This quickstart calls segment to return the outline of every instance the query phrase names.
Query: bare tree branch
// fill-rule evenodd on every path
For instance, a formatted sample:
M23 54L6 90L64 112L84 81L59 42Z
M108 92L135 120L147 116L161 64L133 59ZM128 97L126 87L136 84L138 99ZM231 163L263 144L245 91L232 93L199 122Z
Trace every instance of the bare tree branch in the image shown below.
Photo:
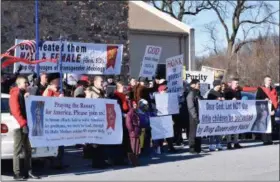
M215 11L221 23L224 28L226 33L226 38L228 42L230 39L229 34L229 30L226 24L224 19L223 19L221 14L217 7L215 6L214 5L210 0L208 0L208 2L213 10Z
M145 1L147 2L151 2L154 7L159 10L170 15L180 21L183 21L184 16L186 15L190 15L194 16L201 12L202 11L211 9L210 5L209 5L207 0L197 1L176 0L165 0L161 1L161 6L160 8L157 4L157 2L160 2L156 0ZM179 6L178 12L175 12L174 6L175 4Z
M269 19L276 13L280 11L278 10L273 12L272 12L267 15L266 17L261 20L257 21L249 20L244 20L240 22L240 26L242 24L248 23L252 24L256 24L269 23Z

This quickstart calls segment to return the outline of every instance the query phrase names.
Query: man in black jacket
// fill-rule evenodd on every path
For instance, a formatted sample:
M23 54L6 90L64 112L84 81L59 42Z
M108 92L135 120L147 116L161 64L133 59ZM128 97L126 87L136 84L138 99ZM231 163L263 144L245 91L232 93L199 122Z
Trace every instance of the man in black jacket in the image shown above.
M199 80L195 79L193 79L190 84L191 86L191 88L189 92L187 97L187 101L189 116L189 143L190 153L200 153L201 151L201 138L196 136L197 125L199 124L199 116L198 109L199 111L198 104L198 100L202 100L203 99L201 95L200 94L200 84Z
M214 88L210 90L210 91L207 97L208 100L224 100L224 99L220 91L221 91L221 81L219 80L214 80L213 85ZM212 151L219 150L223 150L223 148L221 144L221 136L217 135L219 136L210 136L209 139L209 150Z
M225 100L241 100L242 96L241 97L241 92L239 88L239 79L235 78L233 78L231 82L231 83L230 87L225 90ZM238 149L243 147L239 144L238 138L239 140L239 136L240 135L236 134L234 136L234 140L233 142L232 140L232 136L230 135L227 136L227 149L233 149L232 144L232 142L234 143L234 148Z
M279 136L279 125L278 127L276 123L275 125L275 114L276 110L278 107L278 98L276 89L271 86L272 81L270 76L266 76L264 79L264 86L258 88L256 95L256 100L267 100L272 103L271 114L272 133L267 133L264 133L260 136L262 136L263 144L266 145L272 145L273 143L272 134L273 133L277 133L275 134ZM277 132L273 132L273 130L275 131Z

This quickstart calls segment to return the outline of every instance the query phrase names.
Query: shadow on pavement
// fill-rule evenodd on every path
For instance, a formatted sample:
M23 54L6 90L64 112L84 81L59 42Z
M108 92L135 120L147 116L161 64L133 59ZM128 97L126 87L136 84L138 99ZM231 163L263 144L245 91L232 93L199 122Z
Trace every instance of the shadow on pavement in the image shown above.
M65 154L65 164L69 164L71 167L61 170L55 170L46 165L46 160L33 160L33 172L38 175L39 175L43 178L59 176L67 175L71 174L78 175L89 174L100 173L113 170L119 170L131 168L133 167L131 165L121 166L113 166L106 169L95 169L91 167L91 159L84 159L82 156L82 151L77 150L73 149L71 150L67 150ZM186 160L203 157L210 154L186 154L188 151L188 149L184 148L178 150L178 153L174 154L164 153L160 155L154 155L151 157L143 157L139 158L140 167L164 163ZM13 177L12 164L12 160L8 160L6 161L2 161L2 165L1 169L2 175Z
M67 175L71 174L78 175L88 174L101 173L113 170L120 170L125 169L132 168L131 165L123 166L114 166L103 170L95 169L91 167L91 159L83 159L82 151L74 148L66 149L65 158L65 163L70 165L70 167L62 170L55 170L50 168L50 166L46 165L46 160L33 160L33 169L34 173L39 175L44 178L51 177ZM151 157L143 157L139 158L140 167L165 163L187 160L204 157L211 155L211 152L204 153L198 154L192 154L188 153L188 147L179 147L178 153L173 154L165 153L158 155L156 154ZM13 176L12 167L12 160L2 160L1 169L2 175L11 177ZM243 149L264 146L261 142L247 143L249 142L241 142ZM208 149L208 145L203 144L203 150ZM274 145L279 145L279 141L274 141ZM186 140L184 143L187 144ZM242 150L241 148L237 150Z

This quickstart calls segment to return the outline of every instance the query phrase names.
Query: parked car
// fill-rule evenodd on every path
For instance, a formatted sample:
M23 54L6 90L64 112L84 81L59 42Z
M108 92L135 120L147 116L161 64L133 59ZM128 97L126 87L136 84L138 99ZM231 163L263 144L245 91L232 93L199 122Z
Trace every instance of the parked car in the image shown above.
M2 92L1 97L1 159L12 159L13 157L13 145L14 141L13 138L14 130L20 127L18 123L15 119L10 113L9 102L10 95L8 94L3 94ZM40 148L32 148L32 158L56 157L58 153L58 147L44 147Z

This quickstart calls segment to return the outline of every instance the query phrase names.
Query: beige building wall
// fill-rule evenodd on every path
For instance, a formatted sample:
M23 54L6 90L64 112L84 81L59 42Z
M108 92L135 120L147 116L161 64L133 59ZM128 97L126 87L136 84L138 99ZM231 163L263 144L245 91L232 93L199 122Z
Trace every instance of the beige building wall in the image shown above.
M142 1L129 1L129 20L128 24L129 30L128 38L129 40L130 68L129 72L131 76L138 77L140 72L141 64L143 58L146 45L153 45L162 47L162 53L159 64L164 64L167 58L181 54L184 54L185 66L187 70L195 70L194 63L195 58L194 39L194 29L181 22L162 12Z
M147 33L138 33L134 32L134 33L130 32L129 35L130 45L129 43L130 59L130 75L134 77L138 77L139 75L140 69L146 46L147 45L153 45L162 47L162 53L160 59L159 64L165 64L165 62L167 58L181 54L184 54L184 59L185 63L183 64L188 65L189 61L188 56L189 58L188 49L188 36L182 36L178 34L154 34L146 32Z

